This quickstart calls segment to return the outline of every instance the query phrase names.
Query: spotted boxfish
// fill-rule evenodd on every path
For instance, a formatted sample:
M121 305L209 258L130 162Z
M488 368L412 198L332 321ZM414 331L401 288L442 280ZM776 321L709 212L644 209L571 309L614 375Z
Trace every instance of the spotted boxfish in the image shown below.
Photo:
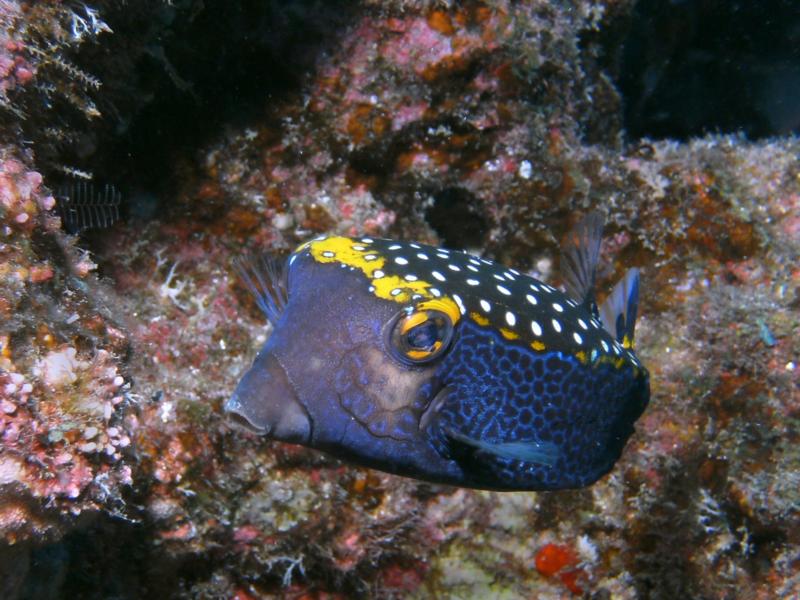
M589 213L567 237L562 250L561 269L565 292L512 268L463 252L423 244L365 237L322 236L300 245L283 263L265 260L239 263L240 274L274 329L224 408L230 419L272 439L308 446L353 463L427 481L494 490L550 490L583 487L596 481L614 466L649 399L649 374L633 351L639 281L638 271L630 268L600 308L595 302L594 287L603 223L600 213Z

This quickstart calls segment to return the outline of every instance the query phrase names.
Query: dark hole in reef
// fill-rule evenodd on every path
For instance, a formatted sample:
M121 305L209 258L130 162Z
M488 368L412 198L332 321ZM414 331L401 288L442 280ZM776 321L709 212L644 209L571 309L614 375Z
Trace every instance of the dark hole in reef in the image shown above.
M96 520L86 528L72 532L56 543L33 549L29 555L28 573L21 586L19 598L41 600L56 598L104 598L177 597L186 581L196 582L201 586L222 558L218 556L195 555L173 556L157 545L149 542L157 535L150 526L116 520L103 516Z
M619 37L607 38L607 49L618 70L617 82L624 100L624 123L629 138L647 137L684 139L709 133L743 133L751 139L800 131L800 105L796 100L800 95L800 4L795 0L684 0L655 0L637 3L620 49Z
M457 187L447 187L433 194L433 204L426 210L425 217L426 221L440 237L444 246L452 248L468 248L481 246L488 229L487 220L479 200L468 191Z
M374 177L381 179L391 172L398 152L398 148L395 144L383 142L373 144L354 150L350 155L349 159L350 167L362 175Z
M115 33L100 39L100 43L82 46L74 61L103 82L100 106L105 120L92 129L92 142L80 148L66 148L57 158L59 162L92 172L96 181L112 184L122 192L122 220L144 221L155 218L164 219L172 208L166 203L197 162L196 153L217 138L226 127L237 129L251 122L263 123L270 106L298 89L306 73L313 68L318 55L348 22L354 3L342 0L321 3L315 0L243 1L208 0L201 2L123 4L110 6L102 15Z

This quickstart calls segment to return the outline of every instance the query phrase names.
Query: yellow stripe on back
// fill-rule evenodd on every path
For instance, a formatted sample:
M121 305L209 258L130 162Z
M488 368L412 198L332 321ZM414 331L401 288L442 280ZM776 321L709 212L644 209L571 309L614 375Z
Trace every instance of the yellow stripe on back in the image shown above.
M307 242L299 247L297 252L308 250L315 262L340 264L359 270L369 279L372 293L379 298L405 304L411 301L415 295L425 300L416 306L417 310L433 309L446 312L454 324L459 321L461 314L458 306L450 297L431 293L430 289L434 284L421 278L412 280L388 272L392 265L387 263L387 257L380 253L378 249L366 242L341 236L333 236Z
M385 258L375 252L368 250L358 250L352 246L364 246L355 240L339 236L309 241L297 250L308 248L313 258L319 263L338 263L359 269L368 277L372 278L375 271L383 268L385 264ZM374 260L368 260L364 257L372 254L377 256Z

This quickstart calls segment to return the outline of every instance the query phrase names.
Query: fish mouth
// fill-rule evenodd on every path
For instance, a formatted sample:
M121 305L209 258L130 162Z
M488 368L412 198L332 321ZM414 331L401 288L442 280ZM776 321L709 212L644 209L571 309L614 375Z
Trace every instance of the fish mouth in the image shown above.
M295 387L292 383L285 368L272 352L266 352L258 356L254 364L245 374L233 394L224 405L223 409L230 424L254 433L284 442L307 444L311 436L311 422L305 407L301 404Z
M270 432L267 426L257 424L248 418L241 408L241 405L235 393L225 404L223 408L228 423L235 428L259 435L266 435Z

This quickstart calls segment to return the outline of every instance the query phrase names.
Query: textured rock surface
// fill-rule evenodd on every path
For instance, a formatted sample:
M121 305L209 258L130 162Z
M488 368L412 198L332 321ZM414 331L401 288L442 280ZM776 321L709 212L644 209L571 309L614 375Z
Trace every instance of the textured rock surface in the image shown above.
M173 152L160 167L171 181L156 212L143 219L149 191L127 194L127 217L113 227L75 237L61 233L52 192L60 181L52 164L76 159L46 139L27 149L24 123L10 110L0 162L0 573L2 597L303 597L565 597L788 597L800 595L800 480L798 363L800 331L800 144L793 137L756 142L722 135L682 143L622 139L620 97L601 59L607 38L619 32L631 8L625 3L507 3L502 1L455 8L432 2L365 3L326 43L298 84L243 120L220 120L200 146ZM642 268L643 294L637 348L652 374L653 400L615 471L590 489L569 492L501 494L434 486L345 465L299 447L265 443L225 426L219 408L270 331L234 274L230 260L247 249L285 250L319 232L370 233L468 248L557 284L558 242L578 216L593 206L608 214L599 283L606 288L632 264ZM73 22L58 2L42 13L7 1L0 6L7 32L0 58L4 102L31 112L44 84L64 85L23 48ZM189 4L150 28L178 36ZM88 54L125 37L111 20L114 33L95 31ZM102 148L109 124L88 125L80 119ZM63 47L80 66L83 39ZM89 152L80 169L104 162ZM143 98L126 105L131 115L147 102Z

